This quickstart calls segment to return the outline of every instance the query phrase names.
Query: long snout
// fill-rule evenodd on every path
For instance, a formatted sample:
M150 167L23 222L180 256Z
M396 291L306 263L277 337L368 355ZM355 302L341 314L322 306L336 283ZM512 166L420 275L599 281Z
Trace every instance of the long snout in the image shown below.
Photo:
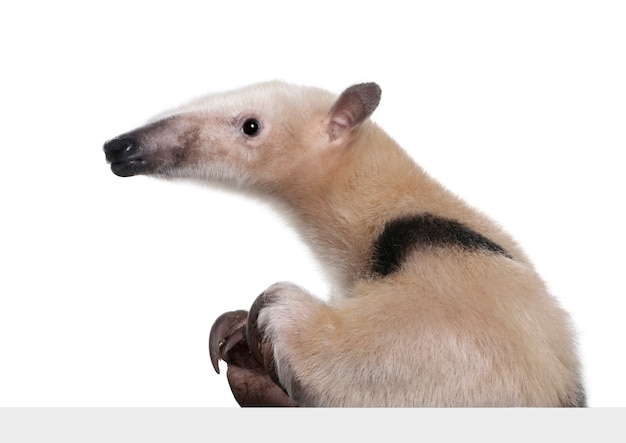
M104 150L107 162L110 163L112 172L121 177L127 177L139 174L147 170L147 162L143 154L143 150L141 145L135 137L128 135L123 135L108 141L104 144Z

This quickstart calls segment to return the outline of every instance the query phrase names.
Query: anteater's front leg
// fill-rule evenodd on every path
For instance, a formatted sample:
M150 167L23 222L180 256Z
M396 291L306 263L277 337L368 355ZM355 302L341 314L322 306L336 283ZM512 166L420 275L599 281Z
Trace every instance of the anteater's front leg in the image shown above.
M273 285L257 297L250 310L247 327L247 342L254 356L263 366L272 379L288 393L290 399L301 406L319 406L320 381L333 377L333 365L329 358L336 351L333 338L335 330L334 316L329 306L303 289L291 283L281 282Z

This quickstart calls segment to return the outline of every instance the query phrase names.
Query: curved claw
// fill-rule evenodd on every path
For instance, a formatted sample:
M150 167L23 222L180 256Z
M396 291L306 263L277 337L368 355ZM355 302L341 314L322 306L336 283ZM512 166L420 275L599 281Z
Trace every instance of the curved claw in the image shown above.
M264 298L262 294L256 298L251 307L247 318L246 339L249 349L256 360L263 365L264 363L264 359L261 350L262 341L261 340L257 325L257 321L260 310L264 303L263 304Z
M268 341L264 339L259 331L257 324L258 316L260 311L266 304L271 303L271 294L267 291L257 297L251 306L247 321L247 326L245 332L248 347L253 356L265 369L267 373L276 384L280 385L276 370L276 365L273 356L271 345Z
M209 345L210 359L215 370L219 375L219 359L226 360L228 352L239 342L245 338L245 330L247 323L248 312L244 310L237 310L224 313L217 318L211 328L209 340Z

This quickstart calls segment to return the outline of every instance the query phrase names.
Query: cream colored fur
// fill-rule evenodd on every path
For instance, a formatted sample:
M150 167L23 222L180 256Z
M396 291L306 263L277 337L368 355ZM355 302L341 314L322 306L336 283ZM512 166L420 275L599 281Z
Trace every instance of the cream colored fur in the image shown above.
M350 128L330 111L337 97L322 90L271 82L197 100L162 117L174 118L180 127L197 127L198 137L189 147L185 162L157 171L163 175L231 183L279 202L335 282L331 302L325 303L295 285L283 282L268 289L273 302L261 310L258 325L271 341L281 383L300 404L319 406L556 406L576 403L581 390L580 369L570 318L550 294L519 246L492 221L459 199L425 173L383 130L369 120ZM443 247L416 251L403 262L401 270L381 279L371 274L372 245L387 221L403 215L426 212L458 221L503 247L513 259L497 254L484 254ZM243 136L240 123L250 117L258 118L262 129L256 137ZM165 149L155 140L155 150Z

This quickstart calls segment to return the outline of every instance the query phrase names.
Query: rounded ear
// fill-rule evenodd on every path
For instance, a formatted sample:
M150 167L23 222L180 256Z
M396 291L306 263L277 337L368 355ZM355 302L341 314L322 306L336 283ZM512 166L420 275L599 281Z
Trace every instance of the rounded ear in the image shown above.
M348 135L365 120L371 115L378 105L381 97L381 88L375 83L363 83L354 85L346 89L338 98L333 105L326 119L329 141L333 141L344 137Z

